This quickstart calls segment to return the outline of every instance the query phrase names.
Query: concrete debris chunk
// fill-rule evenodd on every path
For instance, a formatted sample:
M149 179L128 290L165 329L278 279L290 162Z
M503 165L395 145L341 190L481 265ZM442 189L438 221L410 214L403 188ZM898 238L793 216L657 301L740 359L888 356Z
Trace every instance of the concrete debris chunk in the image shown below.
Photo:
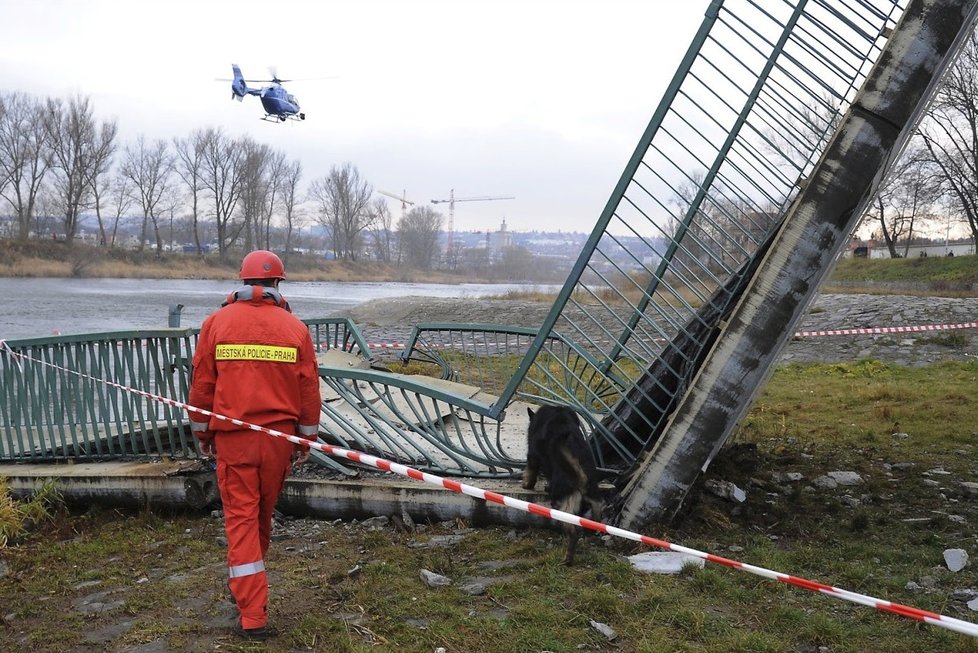
M943 554L945 563L950 571L955 572L961 571L968 564L968 553L963 549L946 549Z
M701 558L680 552L646 552L626 557L637 571L667 575L674 575L680 573L685 566L705 567L705 561Z
M606 637L609 642L617 638L617 634L615 630L606 624L594 620L590 620L590 624L593 628Z
M711 479L706 481L704 485L706 489L716 496L738 503L743 503L746 499L746 492L731 482L727 481L719 481Z

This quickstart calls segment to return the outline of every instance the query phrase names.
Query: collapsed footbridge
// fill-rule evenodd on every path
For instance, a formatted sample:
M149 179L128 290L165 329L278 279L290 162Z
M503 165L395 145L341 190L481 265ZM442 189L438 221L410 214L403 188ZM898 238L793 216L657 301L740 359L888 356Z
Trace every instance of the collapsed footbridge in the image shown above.
M616 480L615 518L626 529L670 518L749 408L797 324L916 125L975 21L975 0L715 0L595 224L594 229L543 323L536 329L484 324L417 324L401 360L383 365L372 359L356 325L343 319L306 321L322 353L322 441L440 474L511 483L525 464L525 404L571 404L587 422L597 463ZM185 400L196 333L192 330L166 330L8 341L0 362L0 474L55 462L97 466L120 461L165 461L173 492L201 505L214 497L181 408L125 391L128 386L161 397ZM363 473L349 464L318 454L317 461L336 478L335 504L366 512L376 509L372 493L352 485ZM385 499L411 510L425 501L417 490L400 485L386 489ZM320 489L300 480L290 482L284 501L316 502ZM442 505L436 516L479 508Z

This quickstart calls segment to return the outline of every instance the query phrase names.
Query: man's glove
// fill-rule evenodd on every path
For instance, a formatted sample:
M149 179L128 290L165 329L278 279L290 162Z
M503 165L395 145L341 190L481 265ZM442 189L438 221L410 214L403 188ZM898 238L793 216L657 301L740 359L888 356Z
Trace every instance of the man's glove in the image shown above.
M201 453L207 458L213 460L217 458L217 451L214 437L211 438L199 440Z
M293 450L291 457L291 465L294 467L304 464L310 458L310 448L307 446L295 444Z

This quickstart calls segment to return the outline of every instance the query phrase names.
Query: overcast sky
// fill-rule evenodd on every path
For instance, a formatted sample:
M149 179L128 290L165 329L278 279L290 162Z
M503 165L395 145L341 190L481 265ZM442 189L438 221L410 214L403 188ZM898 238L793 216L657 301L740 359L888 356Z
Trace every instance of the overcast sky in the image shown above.
M0 0L0 90L59 96L80 93L91 97L98 117L118 119L121 139L183 137L198 127L223 126L230 135L247 134L303 162L306 183L349 161L377 189L405 195L420 204L450 197L515 196L515 200L456 202L455 227L458 231L496 229L505 217L509 230L590 231L710 4L707 0L292 1L288 2L117 0ZM240 64L246 77L266 79L273 65L280 77L301 80L286 84L307 116L305 123L264 123L258 97L231 102L229 84L214 79L231 76L231 62ZM391 199L391 210L399 216L401 204ZM447 203L434 207L448 215Z

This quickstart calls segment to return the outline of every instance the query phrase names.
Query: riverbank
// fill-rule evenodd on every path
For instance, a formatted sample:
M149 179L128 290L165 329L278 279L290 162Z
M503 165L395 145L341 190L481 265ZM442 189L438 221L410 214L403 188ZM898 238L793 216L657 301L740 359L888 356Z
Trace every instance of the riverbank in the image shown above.
M152 251L137 251L97 248L76 244L70 248L59 242L21 242L0 239L0 277L17 278L97 278L142 279L232 280L238 277L239 255L231 256L222 261L217 255L200 256L169 251L158 256ZM372 261L336 261L314 256L293 255L285 260L289 280L304 282L378 282L458 284L463 283L493 283L500 280L488 280L474 275L432 270L419 270Z
M904 327L951 326L973 323L978 315L978 297L955 298L930 296L825 293L818 296L796 331L822 333L837 330L881 329L876 333L855 333L832 335L807 335L792 338L782 352L781 363L839 363L871 358L898 365L920 366L947 360L978 360L978 328L964 328L901 332ZM405 342L415 324L445 322L474 323L537 328L542 325L552 305L551 301L530 301L514 299L398 297L368 301L337 312L335 316L349 317L356 323L370 343L397 344Z

